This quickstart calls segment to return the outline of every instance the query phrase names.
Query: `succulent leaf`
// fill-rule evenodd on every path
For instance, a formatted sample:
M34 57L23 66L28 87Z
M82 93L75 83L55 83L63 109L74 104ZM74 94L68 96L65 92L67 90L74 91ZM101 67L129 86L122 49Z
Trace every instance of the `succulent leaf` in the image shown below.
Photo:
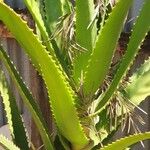
M71 13L71 5L69 1L67 0L61 0L62 7L63 15L65 15Z
M150 2L149 0L145 0L145 3L139 16L134 27L133 26L133 31L128 45L127 50L121 62L120 63L119 67L111 84L108 89L100 99L100 101L96 109L97 113L104 109L104 105L105 107L109 101L111 97L112 96L119 85L120 82L124 76L127 72L129 68L133 62L134 59L138 51L141 44L142 44L143 40L145 37L147 33L150 29L150 20L146 18L150 18L150 13L147 13L150 7Z
M40 1L30 0L24 0L26 5L33 17L40 31L41 35L43 39L43 43L46 47L47 49L53 57L54 61L55 60L61 69L63 66L64 71L66 71L67 73L67 71L64 60L61 58L58 46L57 45L55 40L54 39L50 39L50 35L48 34L47 29L45 26L46 26L42 15L40 10L40 6L39 5L40 5L44 4L39 2ZM45 7L43 6L41 6L41 7ZM61 65L59 63L60 61ZM43 15L45 15L44 13Z
M4 51L2 47L0 47L0 59L2 60L6 67L9 72L9 74L16 85L24 103L30 111L31 115L32 116L34 120L36 125L37 125L39 132L42 138L43 142L45 145L46 149L50 149L53 150L53 145L52 147L50 136L45 122L42 116L40 109L37 104L31 93L29 91L25 84L22 80L19 74L16 70L14 66L10 60L10 59L7 55L5 51Z
M135 105L139 105L141 101L145 99L146 97L150 95L150 57L138 70L138 71L133 74L130 78L130 82L127 86L125 90L126 92L127 97L128 95L129 100L133 102Z
M45 44L48 50L55 60L57 60L53 49L50 43L50 41L49 36L46 30L46 28L44 22L42 18L42 16L40 12L39 5L38 1L34 0L24 0L24 1L26 5L33 17L37 24L38 28L39 28L43 38Z
M28 141L28 137L27 139L26 133L22 120L20 113L18 108L14 97L6 80L4 73L1 70L0 72L0 92L3 99L3 101L5 109L8 122L12 137L16 145L22 149L27 150L29 150Z
M0 143L0 145L3 145L1 146L7 150L13 150L11 149L16 150L20 150L17 146L13 144L13 142L9 140L5 137L2 135L0 135L0 140L1 138Z
M94 94L98 88L98 87L102 85L104 79L109 69L111 62L117 43L120 33L124 24L124 21L126 17L128 11L132 3L132 0L128 0L126 1L120 0L116 5L109 17L99 35L97 39L96 45L89 59L89 61L88 65L86 69L85 77L83 85L83 90L85 93L85 95Z
M150 84L150 77L149 79L150 73L150 58L149 58L139 67L136 72L135 71L131 77L130 76L129 82L126 86L126 88L120 91L121 93L119 94L123 94L124 98L128 99L130 102L134 104L133 107L133 109L141 103L146 97L150 95L150 87L149 82ZM109 126L110 119L109 121L108 115L106 109L104 109L99 115L101 121L98 124L97 122L97 126L98 130L103 131L103 135L102 133L101 138L103 141L105 137L106 139L108 135L109 136L111 132L114 132L114 130L109 132L106 130L109 129L110 124ZM116 114L118 119L118 125L120 125L121 121L120 123L121 115L120 117L121 112L118 112L118 114ZM125 110L124 113L126 113Z
M96 27L96 22L95 20L89 28L88 27L92 21L95 12L94 9L94 2L91 0L76 0L76 9L75 7L76 13L76 42L82 47L86 49L86 51L78 54L74 61L74 78L77 84L79 81L81 77L82 72L84 72L90 55L95 44L96 36L97 32Z
M45 7L45 11L46 23L49 28L52 34L56 29L56 25L58 21L58 20L63 14L61 2L61 0L44 0L43 2L45 6L43 7Z
M150 132L145 132L147 133L141 133L133 135L131 135L129 136L116 141L117 142L112 142L114 143L107 145L109 146L105 146L99 150L116 150L117 146L119 149L120 150L125 150L123 149L127 148L132 145L143 140L145 140L150 139Z

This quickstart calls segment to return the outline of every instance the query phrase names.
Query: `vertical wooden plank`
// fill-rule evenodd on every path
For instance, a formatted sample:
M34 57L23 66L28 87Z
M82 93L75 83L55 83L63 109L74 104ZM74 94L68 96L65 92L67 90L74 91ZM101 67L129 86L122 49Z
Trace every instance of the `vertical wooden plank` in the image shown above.
M50 111L48 99L47 93L42 79L34 69L31 65L30 68L30 83L31 89L33 93L33 94L38 101L37 101L41 109L43 116L45 119L48 126L50 132L52 133L53 128L51 112ZM36 146L37 150L41 145L42 147L42 143L38 133L35 125L34 122L32 122L31 127L32 132L31 137L31 138L33 142Z
M3 104L1 98L0 99L0 128L3 124L4 126L5 121L4 123L4 115Z

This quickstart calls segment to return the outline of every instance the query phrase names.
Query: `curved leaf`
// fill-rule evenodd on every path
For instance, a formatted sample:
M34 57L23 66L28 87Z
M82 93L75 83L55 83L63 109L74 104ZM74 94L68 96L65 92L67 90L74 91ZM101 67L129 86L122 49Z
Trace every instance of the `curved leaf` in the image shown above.
M43 3L44 3L45 11L46 23L52 33L56 30L56 25L58 21L59 17L61 17L63 14L61 2L61 0L44 0Z
M133 109L141 103L146 97L150 95L150 57L149 59L145 61L145 63L141 65L135 73L130 77L129 82L126 87L126 88L120 91L121 93L119 94L123 94L124 97L128 99L129 99L130 102L134 104L134 105ZM97 125L98 130L103 131L104 129L104 133L103 133L101 138L102 140L108 136L109 135L109 131L108 133L107 128L109 128L110 124L109 126L110 121L108 117L108 115L106 109L105 109L99 113L100 120L101 120ZM116 116L118 119L118 125L120 125L121 113L119 110ZM113 129L113 124L112 127ZM125 114L125 111L124 112Z
M108 89L100 99L100 101L96 109L97 112L95 114L100 112L108 102L115 91L121 80L128 70L134 59L144 38L146 34L150 29L150 19L146 19L149 18L150 18L150 13L146 13L149 11L150 5L150 1L148 0L146 0L139 17L138 18L134 27L133 30L125 55L121 62L113 80L109 88Z
M137 70L137 71L133 73L134 74L130 77L130 81L132 84L133 81L137 79L145 73L145 72L150 71L150 57L146 60L145 61L142 65L141 63L141 65Z
M7 150L13 150L11 149L16 150L21 150L16 146L12 143L12 142L2 135L0 135L0 145L3 145L1 146Z
M27 150L29 150L28 141L28 137L27 139L25 128L23 124L21 116L14 97L9 87L3 72L1 70L0 72L0 92L3 99L3 101L5 108L7 118L8 122L12 137L16 145L22 149Z
M40 109L36 103L36 102L32 95L29 91L28 89L22 80L19 74L16 70L14 66L10 60L10 59L7 55L5 51L0 46L0 60L1 58L6 67L9 72L9 76L10 75L12 79L15 83L22 98L22 99L29 110L33 118L38 129L46 149L49 150L49 149L53 150L53 147L51 143L50 135L49 135L47 127L45 122L42 116Z
M82 47L86 49L86 51L78 54L74 61L74 78L77 84L78 83L81 77L82 72L84 72L89 58L95 43L97 31L96 28L96 24L95 20L89 28L88 27L92 21L95 12L94 9L94 1L90 0L76 0L76 42Z
M148 96L150 95L150 59L148 59L139 69L139 70L132 75L130 79L130 83L127 86L125 90L126 94L130 100L131 101L136 105L140 105L138 104Z
M43 21L42 16L40 12L39 5L37 1L35 0L24 0L24 1L26 5L33 17L37 24L38 28L39 28L43 38L45 44L50 53L53 57L56 61L57 60L53 49L50 43L49 35L48 34L46 30L46 28Z
M134 144L143 140L145 140L150 139L150 132L145 132L147 133L141 133L129 136L130 137L126 137L116 141L116 142L111 143L113 144L109 144L109 145L102 148L99 150L116 150L116 148L119 148L119 150L123 150L128 147Z
M56 122L60 132L74 145L76 145L81 148L85 146L88 142L88 140L85 135L82 128L78 117L77 114L74 102L75 100L75 94L70 86L66 80L65 76L63 74L60 69L56 64L52 57L47 53L46 49L42 45L37 39L35 35L29 30L27 26L16 14L16 13L9 9L5 4L1 3L0 4L0 20L2 20L7 26L18 41L28 55L35 66L42 74L44 80L46 84L49 96L52 109ZM15 26L14 28L14 24L15 22ZM15 27L17 26L18 28ZM59 87L59 92L58 90Z
M53 57L53 59L58 63L56 64L60 65L59 62L61 63L60 69L61 67L61 65L66 72L67 72L67 69L66 69L64 60L61 58L58 47L54 39L50 40L49 36L50 36L47 32L47 30L45 26L45 24L43 20L43 16L41 15L39 5L40 5L44 4L37 1L33 0L24 0L26 5L33 17L40 31L41 35L43 39L43 45L44 43L47 49ZM43 7L45 6L40 6ZM45 15L44 13L43 15Z
M65 15L69 13L71 13L71 2L67 0L61 0L62 7L63 15Z
M94 94L98 88L98 87L102 85L104 79L109 69L111 62L117 43L120 33L124 24L124 21L126 17L128 11L133 1L134 0L125 0L127 1L122 0L118 2L113 10L100 33L97 40L96 45L91 56L86 70L85 77L83 85L83 89L85 93L85 95Z

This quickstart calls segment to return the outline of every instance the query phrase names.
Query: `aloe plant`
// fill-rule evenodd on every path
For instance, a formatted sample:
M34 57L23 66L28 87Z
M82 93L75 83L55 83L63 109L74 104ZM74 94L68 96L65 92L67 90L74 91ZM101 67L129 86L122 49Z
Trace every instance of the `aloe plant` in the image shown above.
M44 80L48 95L48 99L54 118L57 128L56 136L53 141L39 107L31 92L27 87L3 47L4 46L0 46L0 59L4 64L9 73L34 121L40 134L45 149L49 150L58 149L75 150L79 150L83 149L88 150L93 149L112 150L118 147L124 149L139 141L149 139L150 133L137 134L119 140L107 146L102 147L104 143L108 144L111 136L118 128L127 117L131 117L130 114L134 114L134 108L138 106L150 93L149 77L150 71L150 58L130 77L126 74L133 62L146 35L150 29L150 13L148 13L150 6L150 1L146 0L133 28L129 43L125 52L115 66L112 65L116 52L117 43L125 22L129 10L134 0L119 0L115 6L111 8L111 12L108 17L107 11L108 6L112 6L110 1L103 1L104 5L103 10L95 1L89 0L84 1L80 0L75 0L75 7L70 1L64 0L24 0L24 1L36 24L37 34L33 33L33 30L29 28L26 22L14 11L1 1L0 4L0 19L8 28L27 54L33 65ZM12 137L12 141L10 141L0 134L0 145L6 149L34 149L32 142L28 137L28 132L25 128L15 101L4 74L1 70L0 87L0 91L5 108ZM113 117L110 111L115 103L119 106L114 108L115 115ZM22 132L21 137L18 133ZM103 11L103 13L98 12Z

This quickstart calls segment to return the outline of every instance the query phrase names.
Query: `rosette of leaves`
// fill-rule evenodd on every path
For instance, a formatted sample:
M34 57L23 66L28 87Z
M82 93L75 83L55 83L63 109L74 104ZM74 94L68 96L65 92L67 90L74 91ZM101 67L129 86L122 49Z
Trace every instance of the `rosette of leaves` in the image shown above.
M112 65L119 37L129 10L134 0L119 0L113 8L108 1L102 1L104 7L101 7L101 1L83 0L76 0L74 5L66 0L24 0L24 1L36 24L37 34L34 34L32 29L28 27L26 22L21 19L21 17L5 4L0 1L0 20L5 24L22 47L28 56L35 68L44 80L48 95L48 99L54 118L57 128L57 135L54 141L52 139L42 114L34 98L22 79L2 46L0 48L0 58L6 67L19 92L35 123L41 136L43 142L44 148L48 150L59 149L73 150L108 149L112 150L116 147L120 147L120 149L124 149L137 142L150 138L150 133L138 134L121 139L107 146L102 147L104 143L108 143L111 136L117 129L120 125L126 114L131 114L134 108L150 94L149 90L150 86L148 77L150 72L149 63L149 59L129 78L127 74L150 27L150 13L148 13L150 6L150 0L145 0L141 12L138 17L134 26L132 32L125 54L121 56L114 68ZM14 144L10 141L1 135L0 145L7 149L34 149L32 142L28 139L28 135L16 104L15 99L12 94L3 72L1 72L0 89L4 104ZM116 113L112 118L108 117L108 112L113 108ZM118 104L118 108L114 107L114 101ZM111 130L108 128L113 121Z

